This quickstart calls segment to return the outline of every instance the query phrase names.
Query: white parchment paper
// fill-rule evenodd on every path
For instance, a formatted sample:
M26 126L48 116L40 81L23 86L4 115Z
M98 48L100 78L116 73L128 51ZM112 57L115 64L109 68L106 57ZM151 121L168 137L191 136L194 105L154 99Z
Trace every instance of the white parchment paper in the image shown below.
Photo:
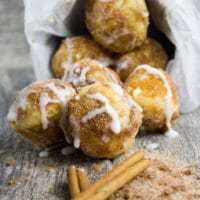
M200 1L196 0L147 0L151 15L156 25L169 39L175 46L176 48L174 60L170 62L167 69L176 85L181 105L180 108L182 113L186 113L192 111L200 105L200 25ZM85 0L24 0L25 8L25 34L30 47L36 79L40 80L44 80L52 78L52 74L50 68L50 59L60 37L67 37L72 35L73 30L83 29L82 24Z

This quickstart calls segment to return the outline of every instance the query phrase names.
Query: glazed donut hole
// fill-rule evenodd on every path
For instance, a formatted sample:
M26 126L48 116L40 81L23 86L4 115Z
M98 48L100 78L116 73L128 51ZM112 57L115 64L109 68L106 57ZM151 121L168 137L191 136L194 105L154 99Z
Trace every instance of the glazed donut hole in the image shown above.
M143 108L143 112L142 129L146 131L164 131L173 132L172 128L175 124L178 118L179 114L179 103L178 98L176 93L176 89L171 79L168 74L161 69L157 69L152 67L148 65L141 65L136 68L126 81L124 85L124 88L137 103Z
M70 101L69 106L68 126L67 132L71 133L71 135L74 140L74 147L79 148L86 154L93 157L104 158L111 158L116 156L126 151L132 144L140 126L142 117L140 108L122 88L113 88L108 84L94 84L77 89L77 95Z
M109 52L105 50L94 41L88 37L84 36L73 36L75 37L71 37L67 38L61 42L60 46L55 53L52 58L51 65L52 71L56 78L60 78L61 80L64 75L66 70L70 70L73 64L82 60L83 59L88 58L99 61L103 66L107 67L111 65L112 61L111 57Z
M149 22L149 13L147 9L146 4L144 0L129 0L125 1L121 0L109 0L105 1L95 0L88 0L86 6L86 11L85 9L86 17L86 24L89 31L95 40L105 48L113 52L120 53L125 53L133 50L137 47L141 45L145 42L147 35L147 30Z
M18 93L14 102L10 107L7 117L7 119L11 127L19 134L24 137L28 139L33 143L40 147L45 148L57 145L57 144L65 142L65 139L63 131L65 131L63 119L65 118L68 103L73 96L75 95L75 91L72 86L68 83L64 82L60 80L48 80L34 83L28 86L22 90Z

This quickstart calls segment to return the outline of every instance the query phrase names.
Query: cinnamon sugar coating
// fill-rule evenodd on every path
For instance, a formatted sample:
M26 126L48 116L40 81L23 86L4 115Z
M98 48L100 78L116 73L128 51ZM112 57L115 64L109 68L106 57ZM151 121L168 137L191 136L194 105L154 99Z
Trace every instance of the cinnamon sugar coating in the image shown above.
M165 158L163 155L149 154L151 160L151 164L149 168L132 180L132 181L116 192L108 200L131 200L135 199L140 200L144 200L148 199L159 200L180 199L185 200L193 200L200 199L200 191L199 176L193 168L177 161L171 158Z

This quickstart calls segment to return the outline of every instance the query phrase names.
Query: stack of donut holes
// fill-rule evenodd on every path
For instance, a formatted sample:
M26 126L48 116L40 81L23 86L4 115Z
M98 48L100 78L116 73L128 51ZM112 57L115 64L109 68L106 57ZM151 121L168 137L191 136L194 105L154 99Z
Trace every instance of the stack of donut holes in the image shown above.
M149 13L146 4L144 0L87 0L85 9L86 25L89 31L90 35L86 36L77 36L69 37L63 40L53 56L51 62L51 69L56 79L37 82L30 85L18 92L15 100L10 107L7 118L11 127L19 134L27 138L39 147L48 148L59 144L64 141L83 151L87 155L98 158L112 158L127 151L133 143L139 131L152 132L162 132L169 136L174 136L177 134L173 129L179 115L179 103L174 84L165 70L168 62L168 57L164 49L157 41L147 36L147 32L149 23Z

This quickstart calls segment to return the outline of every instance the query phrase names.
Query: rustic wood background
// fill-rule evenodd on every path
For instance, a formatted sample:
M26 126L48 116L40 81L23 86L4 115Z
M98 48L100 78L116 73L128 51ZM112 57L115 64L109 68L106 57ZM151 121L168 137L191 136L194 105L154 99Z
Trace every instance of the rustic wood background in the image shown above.
M62 156L59 149L51 152L48 158L40 158L38 155L40 151L27 141L15 134L8 126L5 117L10 103L17 91L32 81L34 81L34 75L31 66L28 47L23 32L23 4L22 0L1 0L0 5L0 200L27 200L31 199L38 200L54 200L69 199L69 194L67 189L66 172L65 174L66 167L72 164L86 169L89 173L91 182L97 179L101 174L105 173L109 170L117 163L121 161L128 154L136 149L146 149L147 145L155 142L159 144L158 151L168 156L172 156L178 159L197 166L197 170L200 170L200 147L200 108L192 113L186 115L182 115L175 129L181 134L178 138L168 139L161 134L141 135L138 136L134 145L128 153L113 160L109 160L103 159L99 160L91 159L78 152L69 156ZM90 169L93 163L101 164L101 169L98 171Z

